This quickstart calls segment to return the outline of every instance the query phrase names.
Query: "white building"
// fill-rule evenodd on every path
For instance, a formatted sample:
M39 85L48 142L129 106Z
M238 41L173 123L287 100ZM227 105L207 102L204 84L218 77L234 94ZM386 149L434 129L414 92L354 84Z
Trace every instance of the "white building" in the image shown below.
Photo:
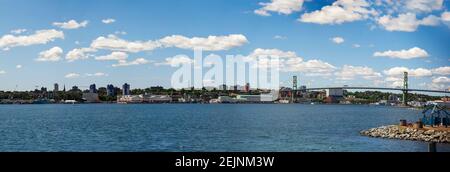
M122 96L118 96L117 102L122 103L142 103L143 101L143 96L141 95L126 95Z
M172 101L172 98L168 95L145 95L143 96L143 100L144 102L155 103L167 103Z
M331 97L329 96L336 97L343 97L344 94L343 89L337 88L335 89L326 89L326 97Z

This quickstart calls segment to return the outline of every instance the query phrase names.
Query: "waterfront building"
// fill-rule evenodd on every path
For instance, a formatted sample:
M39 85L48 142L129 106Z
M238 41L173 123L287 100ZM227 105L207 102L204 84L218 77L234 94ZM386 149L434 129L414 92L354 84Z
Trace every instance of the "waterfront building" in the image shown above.
M326 89L326 95L325 102L328 103L339 103L342 99L343 101L343 97L344 93L343 89L338 88L336 89Z
M96 103L100 102L99 98L98 93L88 92L90 93L84 93L82 94L82 98L85 102L90 103Z
M96 85L95 84L91 84L89 88L89 92L92 93L97 93Z
M144 99L143 95L121 95L123 96L118 96L117 102L120 103L141 103L145 100Z
M143 100L144 102L153 103L167 103L172 102L172 100L171 96L167 95L145 95L143 96Z
M242 102L250 102L257 103L272 102L276 100L278 98L271 94L262 94L260 95L237 95L236 97L237 101Z
M228 96L219 96L218 98L218 102L223 103L236 103L237 101L237 100L232 98Z
M130 95L130 85L126 83L125 83L122 88L122 95Z
M59 91L59 87L58 83L55 83L54 86L53 92L55 92L55 93Z
M106 88L107 92L107 96L115 96L116 95L116 91L114 86L111 84L109 84L109 86L108 84Z
M245 88L244 86L245 92L249 92L250 90L250 84L248 83L246 83Z

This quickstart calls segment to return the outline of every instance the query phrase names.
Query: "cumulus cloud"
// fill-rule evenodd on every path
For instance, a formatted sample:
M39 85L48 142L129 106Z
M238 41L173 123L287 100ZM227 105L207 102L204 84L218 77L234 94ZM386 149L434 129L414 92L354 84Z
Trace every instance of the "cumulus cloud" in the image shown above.
M268 49L256 48L253 52L246 56L244 60L249 61L254 60L252 61L257 61L257 67L267 67L269 63L269 58L278 58L278 60L273 62L278 64L281 70L287 72L301 72L309 76L320 76L331 75L336 68L332 65L326 62L319 60L314 59L306 61L303 60L303 58L298 56L295 52L291 51L284 51L277 49Z
M114 35L108 35L108 37L99 37L92 42L91 44L91 48L98 49L105 49L115 51L133 52L134 53L142 51L148 51L153 50L161 46L158 42L152 41L145 41L147 42L139 41L133 41L135 42L128 41L121 39Z
M344 65L342 69L339 71L335 73L335 74L339 80L352 80L356 78L357 77L362 77L363 79L370 80L378 79L382 77L381 73L376 72L371 68L364 66L358 66Z
M114 67L129 66L136 65L140 65L149 63L151 62L143 58L138 58L132 61L130 61L122 60L118 61L119 63L111 65Z
M443 1L445 0L406 0L405 3L407 9L417 12L430 12L434 10L439 10L443 8Z
M59 27L63 29L74 29L83 28L87 26L88 22L88 21L77 22L76 20L70 20L66 22L54 22L53 25Z
M385 30L392 31L397 31L412 32L416 31L418 27L422 25L425 26L434 26L439 25L440 21L440 18L433 15L430 15L420 20L416 18L416 14L412 13L407 13L403 14L399 14L398 17L393 17L390 15L385 15L377 19L378 24L382 26Z
M17 70L18 69L21 69L22 67L22 65L16 65Z
M128 54L123 52L112 52L112 53L108 55L95 57L96 60L104 61L107 60L113 60L122 61L127 59L128 58Z
M283 58L300 58L295 52L291 51L284 51L277 49L268 49L256 48L248 57L252 59L250 60L255 60L258 58L266 58L270 57Z
M432 70L433 74L438 75L450 75L450 66L444 66L446 67L442 67L436 68Z
M54 41L56 39L64 39L64 34L62 31L58 31L53 29L49 30L39 30L34 33L35 34L29 35L23 35L19 36L11 35L5 35L0 38L0 48L7 48L21 46L27 46L39 44L46 44L46 43Z
M441 20L446 22L450 22L450 12L446 11L447 12L443 12L441 15Z
M442 76L441 77L437 77L433 78L431 84L427 85L432 89L441 90L450 90L450 78Z
M334 70L335 72L336 67L326 62L320 60L314 59L313 60L303 61L298 61L291 63L286 66L287 71L296 72L301 72L309 76L326 76L331 75Z
M106 19L104 19L103 18L102 23L109 24L113 23L117 20L110 18Z
M384 70L383 73L391 77L403 77L404 72L408 72L408 76L417 77L423 77L432 76L432 71L427 69L421 68L413 69L409 69L405 67L394 67L387 70Z
M59 61L63 53L63 50L59 47L54 47L48 50L44 51L43 51L39 53L39 57L35 60L38 61L50 61L54 62L55 61Z
M386 57L404 59L408 59L421 58L425 58L429 56L427 52L427 51L417 47L414 47L407 50L402 49L404 50L394 51L390 50L382 52L375 52L373 55L373 56L378 57Z
M70 62L77 61L75 60L87 59L91 56L94 56L90 53L96 52L98 50L91 48L77 48L72 50L67 53L65 59Z
M331 39L334 43L339 44L343 43L345 41L344 38L340 37L335 37L331 38Z
M157 63L154 64L158 66L163 65L168 65L172 67L177 67L183 64L189 64L193 63L194 60L186 56L180 55L172 57L170 57L165 59L165 62Z
M80 77L80 74L76 73L69 73L65 75L65 78L76 78Z
M363 0L337 0L330 5L322 7L322 9L314 11L309 13L305 13L300 17L299 21L307 23L324 24L341 24L347 22L351 22L366 19L370 17L370 16L374 16L378 14L374 9L369 9L370 5L367 1Z
M209 36L205 38L199 37L194 37L190 38L180 35L176 35L168 36L163 38L158 41L159 42L166 47L175 47L185 49L201 49L207 51L213 51L228 50L232 48L241 46L249 42L244 35L238 34L231 34L226 36Z
M304 0L271 0L271 2L261 2L258 4L262 6L260 9L254 10L254 13L258 15L265 16L271 16L270 12L275 12L281 14L288 15L294 12L300 11L304 2Z

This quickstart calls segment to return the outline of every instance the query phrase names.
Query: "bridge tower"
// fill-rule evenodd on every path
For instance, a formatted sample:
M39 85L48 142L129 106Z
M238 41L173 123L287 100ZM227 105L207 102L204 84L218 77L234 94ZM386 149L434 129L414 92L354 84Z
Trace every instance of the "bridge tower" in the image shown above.
M404 72L403 88L403 102L402 102L404 106L407 106L407 102L408 86L408 72Z
M293 80L292 84L293 82L292 93L292 100L290 101L294 102L295 100L295 98L297 90L297 76L293 76Z

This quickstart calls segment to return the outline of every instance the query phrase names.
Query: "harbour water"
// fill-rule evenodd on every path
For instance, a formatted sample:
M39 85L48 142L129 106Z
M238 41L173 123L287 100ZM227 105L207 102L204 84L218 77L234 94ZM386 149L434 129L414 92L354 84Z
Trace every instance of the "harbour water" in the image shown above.
M44 105L0 105L0 151L289 151L335 151L406 152L427 151L427 143L415 141L382 139L361 136L358 131L389 124L397 124L399 119L416 120L420 116L420 111L402 108L379 106L355 105L311 105L289 104L137 104L133 105L109 104L81 104L75 105L48 104ZM438 144L438 151L450 152L450 144Z

